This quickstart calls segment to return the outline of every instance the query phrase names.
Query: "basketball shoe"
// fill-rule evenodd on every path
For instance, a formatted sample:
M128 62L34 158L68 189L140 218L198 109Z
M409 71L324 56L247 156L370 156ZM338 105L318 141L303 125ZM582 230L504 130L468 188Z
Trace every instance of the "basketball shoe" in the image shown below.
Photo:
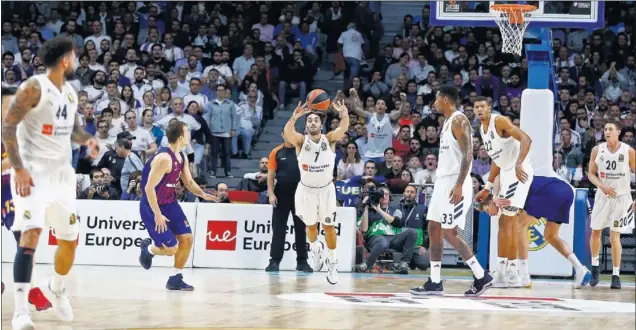
M465 292L465 296L474 297L479 296L491 287L494 280L487 270L486 270L483 277L480 279L474 278L474 282L469 290Z
M531 278L529 274L525 275L521 275L520 278L520 283L522 288L531 288L532 286L532 282Z
M313 261L313 269L316 273L322 269L324 262L323 255L324 247L324 243L318 240L316 245L315 243L315 250L311 251L313 255L312 257Z
M495 288L507 288L508 286L508 280L506 276L505 272L497 271L493 271L493 278L494 278L492 287Z
M517 271L509 270L508 269L507 275L506 273L508 287L513 288L518 288L522 287L520 277Z
M48 301L42 292L40 288L36 287L30 290L28 296L28 300L30 304L34 305L37 311L43 311L48 309L52 307L51 303Z
M574 287L577 289L581 288L589 283L592 276L592 273L584 266L581 268L576 270L575 273L575 280Z
M599 284L600 278L600 271L599 266L592 266L591 276L590 283L589 281L590 286L594 287Z
M338 273L336 268L337 266L337 261L335 260L332 261L330 258L326 258L327 272L326 278L329 283L333 285L335 285L338 281Z
M433 295L437 295L441 296L444 295L443 285L443 281L436 283L432 282L430 276L427 281L423 285L409 290L411 294L420 296Z
M74 316L71 304L70 303L70 299L64 288L58 292L54 292L51 288L51 284L52 278L41 287L41 289L43 294L50 302L52 304L53 310L57 316L60 320L68 322L73 320Z
M14 314L12 321L12 328L16 330L31 330L35 329L35 325L31 319L30 314L27 310L27 312L16 314Z

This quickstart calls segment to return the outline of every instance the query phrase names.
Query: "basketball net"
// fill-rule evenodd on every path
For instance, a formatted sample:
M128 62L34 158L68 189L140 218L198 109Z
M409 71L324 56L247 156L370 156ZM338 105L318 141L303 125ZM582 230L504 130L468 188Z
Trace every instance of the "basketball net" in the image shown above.
M523 37L525 33L526 29L532 18L532 13L537 7L529 5L501 4L492 6L490 11L494 18L494 19L500 29L503 41L502 46L502 52L521 55Z

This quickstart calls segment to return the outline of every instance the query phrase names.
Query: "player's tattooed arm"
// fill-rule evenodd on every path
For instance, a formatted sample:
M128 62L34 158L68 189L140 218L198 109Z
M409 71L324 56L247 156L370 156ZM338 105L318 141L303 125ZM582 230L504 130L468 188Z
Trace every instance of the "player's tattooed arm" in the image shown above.
M2 139L7 153L7 157L13 168L20 169L24 167L22 160L19 153L17 139L17 126L25 117L30 110L38 104L41 96L41 87L37 79L33 78L26 81L18 90L13 100L9 106L6 116L2 124Z
M465 116L455 116L452 123L452 132L457 141L462 152L462 158L460 168L460 172L457 179L456 185L462 185L467 176L470 171L473 157L471 130L470 124Z
M529 152L532 141L530 137L523 131L512 123L508 117L502 116L497 116L495 124L496 128L504 132L504 137L505 135L512 136L516 140L520 142L520 151L517 160L517 164L522 164L527 156Z
M83 126L82 123L79 113L76 113L74 126L71 135L71 140L76 143L84 145L90 138L93 138L93 136L85 131Z

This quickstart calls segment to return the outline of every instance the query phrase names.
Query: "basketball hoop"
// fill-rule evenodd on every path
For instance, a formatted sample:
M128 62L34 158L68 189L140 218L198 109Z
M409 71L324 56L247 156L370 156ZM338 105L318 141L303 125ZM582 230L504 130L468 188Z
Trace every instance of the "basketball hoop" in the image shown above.
M523 37L526 29L532 18L532 12L536 10L536 6L531 5L513 4L496 4L491 6L491 13L494 17L495 21L499 27L501 32L503 41L502 46L502 53L511 53L521 55Z

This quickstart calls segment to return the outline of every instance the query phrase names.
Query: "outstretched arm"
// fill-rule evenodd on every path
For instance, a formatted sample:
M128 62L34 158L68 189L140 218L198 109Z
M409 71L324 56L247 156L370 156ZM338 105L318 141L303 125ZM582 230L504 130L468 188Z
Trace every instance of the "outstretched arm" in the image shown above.
M304 136L296 131L295 124L298 119L304 115L309 112L309 110L306 105L299 103L292 116L286 124L284 128L283 134L286 141L298 148L303 144L304 140Z
M339 113L340 119L340 123L338 127L334 130L327 134L327 138L330 143L334 143L340 140L345 134L349 129L349 119L348 110L343 101L339 101L338 103L333 104L333 108Z
M458 141L460 149L462 152L462 158L460 168L460 172L457 179L456 185L462 186L466 177L470 171L473 157L471 134L471 128L470 124L465 116L457 116L453 119L452 126L452 132L456 140Z
M206 200L219 201L216 197L208 194L204 192L201 188L194 180L191 174L187 157L183 157L184 164L182 170L182 180L185 188L192 193L197 196Z
M41 96L41 87L37 79L31 78L19 88L12 102L9 107L2 124L2 140L4 144L10 164L16 169L22 169L24 166L18 150L17 135L17 126L25 117L30 110L38 104Z
M512 123L508 117L502 116L497 116L495 123L495 128L499 131L503 131L507 135L512 136L516 140L520 142L520 151L517 160L517 164L522 164L527 156L529 152L532 141L530 137L523 131Z

